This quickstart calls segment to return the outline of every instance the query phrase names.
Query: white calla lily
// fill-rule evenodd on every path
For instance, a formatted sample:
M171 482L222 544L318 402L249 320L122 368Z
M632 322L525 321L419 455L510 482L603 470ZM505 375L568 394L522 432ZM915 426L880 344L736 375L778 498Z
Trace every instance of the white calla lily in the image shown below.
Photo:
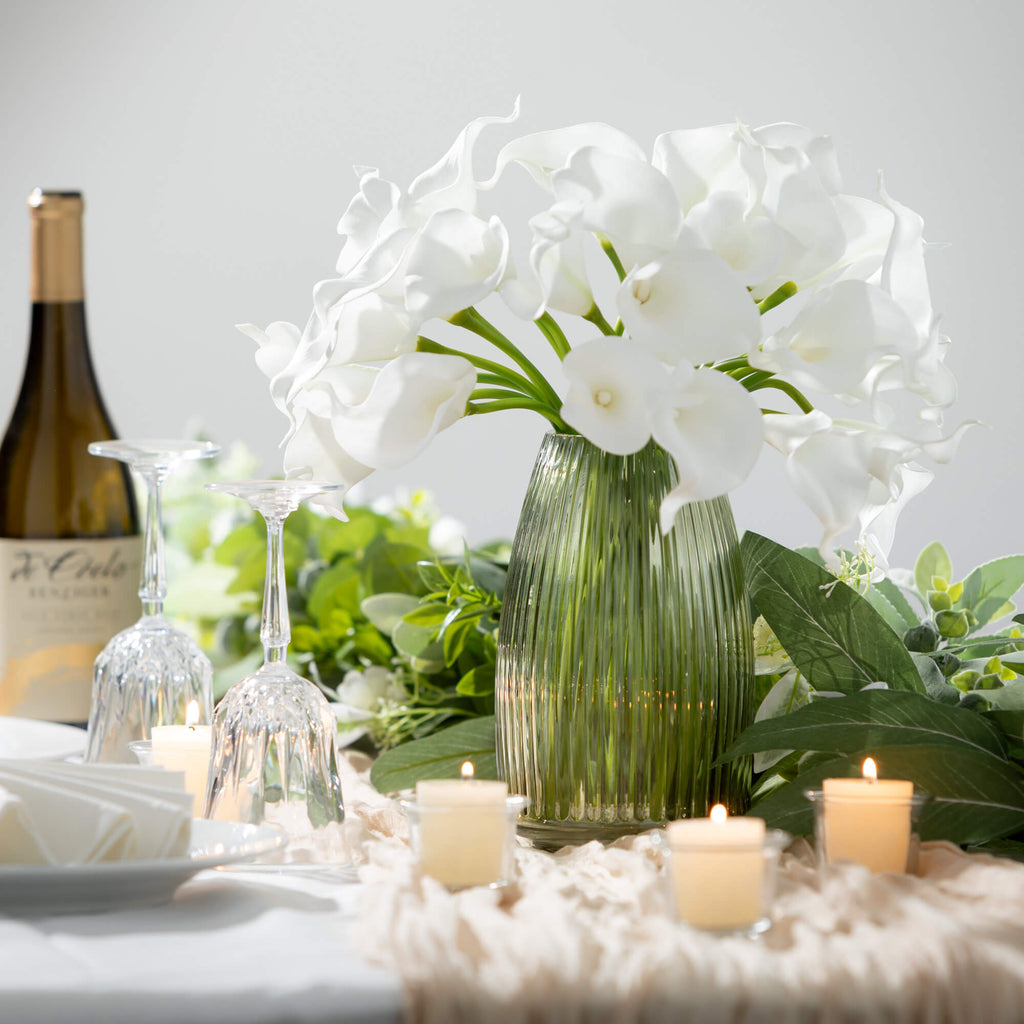
M301 332L297 326L287 322L280 321L269 324L264 331L252 323L236 325L238 329L257 343L256 364L265 376L272 379L284 370L293 358L301 338Z
M401 192L394 183L381 179L376 168L364 168L357 171L360 175L360 185L359 190L340 219L337 228L338 234L343 237L343 246L335 266L339 274L347 274L356 266L379 237L381 226L397 206Z
M405 304L410 313L422 321L433 317L447 318L481 300L498 288L504 278L509 258L509 239L505 227L497 216L486 221L459 209L440 211L430 219L410 247L405 271Z
M752 131L751 135L757 143L770 150L793 149L800 151L806 156L824 190L833 196L841 191L841 178L834 146L829 136L817 136L806 127L789 122L779 122L761 127Z
M343 484L345 489L320 496L316 503L317 507L342 520L348 519L342 505L347 490L371 474L372 468L359 462L342 446L335 431L332 416L316 412L307 405L307 399L312 398L312 406L323 406L322 396L303 392L298 396L293 404L296 423L283 445L283 469L287 477L320 480Z
M687 502L705 500L726 494L745 480L754 466L764 439L761 409L749 392L729 376L713 369L680 365L673 374L672 389L659 391L652 415L654 439L671 455L677 467L679 482L661 503L660 516L662 531L670 529L678 509Z
M682 129L659 135L653 144L652 165L664 174L671 184L684 214L717 190L743 195L747 209L752 203L750 180L739 159L739 139L736 124L724 124L698 129Z
M785 233L762 212L746 213L744 199L739 193L718 191L694 206L687 215L686 227L698 235L706 247L720 256L737 274L745 285L753 286L773 276L787 247Z
M761 339L761 325L759 313L742 280L718 254L704 249L678 249L670 255L632 270L623 281L617 294L618 312L630 336L672 367L683 361L698 364L727 358L756 349Z
M474 413L534 408L560 430L575 429L606 451L626 456L654 439L673 455L680 480L660 511L666 529L680 504L726 493L749 473L762 433L786 454L788 476L823 523L826 551L839 534L860 522L863 542L883 558L898 510L931 479L923 461L948 458L962 430L943 438L940 421L956 390L927 283L922 220L879 187L879 201L844 194L831 140L788 122L751 128L738 123L659 135L649 162L633 138L603 123L590 123L516 138L500 149L490 178L474 175L474 153L485 131L518 117L518 103L510 116L478 118L465 127L442 158L403 190L373 169L359 168L359 190L337 225L343 240L336 276L315 286L312 315L303 330L286 323L241 328L258 343L257 361L291 426L284 445L287 472L355 482L375 468L401 466L465 411L482 367ZM531 221L516 272L508 221L481 211L483 199L500 203L511 165L519 165L552 199ZM489 321L485 302L493 294L536 327L564 368L569 387L562 401L526 348ZM778 387L804 409L818 394L862 407L873 422L833 421L822 413L763 416L746 387L713 367L727 361L751 388ZM612 310L595 271L601 245L622 279ZM585 317L606 334L579 345L558 314ZM417 338L430 319L445 319L442 336ZM756 303L786 285L772 301L763 322ZM473 356L454 354L472 334ZM602 255L600 265L609 282L612 269Z
M881 288L861 281L847 280L818 292L792 321L767 340L760 351L751 351L748 358L752 366L780 374L799 388L834 394L862 397L858 393L869 372L884 355L910 353L917 343L913 327L903 309Z
M837 262L838 271L837 280L854 279L880 284L882 264L893 232L894 220L892 213L882 204L866 198L850 195L838 195L833 199L847 240L844 252Z
M423 224L435 213L454 209L472 213L476 211L478 189L473 174L473 151L482 132L490 126L513 123L519 116L519 100L517 97L510 116L485 116L474 119L462 131L442 158L430 168L413 180L409 187L407 196L402 202L407 223Z
M418 455L437 434L463 416L476 381L476 372L471 363L463 357L414 352L397 356L381 368L358 367L373 380L362 396L353 392L354 402L345 401L334 384L321 374L321 379L334 401L331 416L336 435L344 440L345 449L359 462L377 469L400 467ZM347 371L355 371L357 367L343 367Z
M839 184L827 152L831 144L823 139L813 161L807 151L793 143L809 145L812 139L788 125L776 125L754 130L739 128L741 138L740 159L750 178L756 200L755 209L760 209L787 234L788 245L776 274L754 291L760 299L788 280L803 284L834 265L846 248L846 236L831 192ZM825 181L819 171L819 165L824 169Z
M860 522L862 541L874 557L884 563L890 550L896 518L904 505L930 482L933 474L918 461L926 456L938 462L950 459L967 424L950 437L924 442L897 434L874 423L834 420L818 410L807 415L776 415L765 418L765 439L787 457L787 474L793 487L822 523L824 531L819 550L829 564L836 564L834 546L838 537Z
M418 322L410 316L402 305L386 299L378 292L368 292L341 301L329 310L329 321L336 338L328 360L332 364L371 362L389 359L406 352L414 351L416 346Z
M526 319L534 320L548 308L584 317L595 304L588 278L584 248L584 233L571 228L572 211L560 210L557 206L533 217L529 223L534 233L529 262L533 278L507 280L502 289L502 296L514 312ZM567 213L568 224L563 218L562 213Z
M573 348L563 360L562 368L570 384L560 414L565 421L598 447L617 455L628 455L640 450L651 438L650 410L657 391L667 386L664 370L653 357L626 339L616 336L602 336Z
M489 190L495 186L505 170L512 163L521 165L540 186L548 191L552 190L551 176L553 172L565 167L574 153L586 147L595 147L608 153L635 160L645 161L645 153L638 143L621 131L603 123L584 123L565 128L540 132L521 137L504 146L498 156L493 176L478 186L483 190Z
M292 430L296 426L297 416L293 404L294 395L305 381L316 374L325 361L329 340L320 327L317 317L312 315L301 333L295 325L282 322L272 324L264 331L252 324L239 325L239 330L257 342L259 346L256 357L257 366L270 378L270 393L274 403L289 419Z
M553 192L562 209L576 208L578 226L609 238L626 268L645 263L672 250L682 225L682 215L671 185L666 177L644 160L622 156L592 147L586 147L574 153L566 166L552 174Z

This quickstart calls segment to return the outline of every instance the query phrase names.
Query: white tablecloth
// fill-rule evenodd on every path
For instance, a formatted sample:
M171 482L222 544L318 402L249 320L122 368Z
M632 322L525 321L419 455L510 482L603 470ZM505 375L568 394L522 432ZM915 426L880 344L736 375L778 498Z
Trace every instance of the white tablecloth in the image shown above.
M29 919L0 918L0 1020L5 1024L28 1022L72 1022L170 1024L261 1024L268 1022L343 1022L347 1024L389 1024L400 1019L401 993L396 976L365 961L353 928L361 886L354 883L310 876L207 870L180 887L173 902L164 906L92 915Z
M306 1021L522 1024L695 1022L713 1024L1016 1024L1024 1023L1024 865L984 856L968 856L948 844L925 844L918 876L873 876L853 864L817 872L805 845L784 858L773 929L759 941L708 936L671 920L658 859L645 836L607 849L595 843L554 856L523 848L518 853L520 882L502 894L481 889L452 894L417 873L406 844L402 814L350 769L344 779L350 824L362 835L360 883L339 876L232 871L204 872L183 886L167 906L97 915L30 919L0 918L0 1023L68 1021L216 1024Z

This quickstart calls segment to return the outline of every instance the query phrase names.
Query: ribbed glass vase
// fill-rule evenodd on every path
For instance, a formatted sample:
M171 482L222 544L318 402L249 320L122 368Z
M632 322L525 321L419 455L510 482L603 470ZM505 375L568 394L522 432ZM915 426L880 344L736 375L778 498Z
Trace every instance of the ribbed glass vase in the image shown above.
M679 511L673 529L663 536L658 515L662 498L677 483L674 461L655 443L630 456L609 455L578 435L546 435L530 482L513 545L499 631L496 692L498 765L511 790L532 800L519 830L543 847L617 838L673 819L703 815L718 801L736 813L746 806L751 775L749 761L714 768L713 763L754 716L752 630L735 527L728 498L688 504Z

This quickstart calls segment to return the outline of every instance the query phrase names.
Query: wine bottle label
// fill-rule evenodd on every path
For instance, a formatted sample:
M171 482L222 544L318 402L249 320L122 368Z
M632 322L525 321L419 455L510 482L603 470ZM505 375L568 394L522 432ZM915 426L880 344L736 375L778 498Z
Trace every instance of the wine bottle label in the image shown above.
M108 539L68 540L0 539L0 714L82 723L89 718L93 662L111 637L137 620L140 614L138 594L143 539L133 536Z

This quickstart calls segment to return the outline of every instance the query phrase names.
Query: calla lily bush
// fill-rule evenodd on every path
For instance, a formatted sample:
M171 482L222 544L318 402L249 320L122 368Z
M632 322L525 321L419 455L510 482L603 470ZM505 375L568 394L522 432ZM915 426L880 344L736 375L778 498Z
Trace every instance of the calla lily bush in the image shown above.
M671 131L657 137L650 154L627 134L593 122L514 138L501 147L488 174L479 176L474 157L480 141L517 119L518 103L511 116L477 118L462 131L442 158L403 189L373 169L359 168L359 188L337 226L343 241L335 276L314 286L312 312L304 328L285 322L241 328L258 343L257 361L290 425L283 446L286 473L355 484L376 469L400 467L419 454L437 433L465 416L514 409L536 410L559 431L579 433L609 453L628 455L654 441L670 453L679 479L661 506L662 527L667 530L681 504L729 493L749 475L764 441L785 455L788 480L823 524L821 552L829 558L840 536L858 525L861 550L884 566L898 512L933 477L929 465L950 459L961 431L945 432L942 419L956 392L927 281L922 218L879 188L872 198L843 193L833 143L796 124L773 124L753 130L739 123ZM524 197L537 205L533 216L521 214Z

